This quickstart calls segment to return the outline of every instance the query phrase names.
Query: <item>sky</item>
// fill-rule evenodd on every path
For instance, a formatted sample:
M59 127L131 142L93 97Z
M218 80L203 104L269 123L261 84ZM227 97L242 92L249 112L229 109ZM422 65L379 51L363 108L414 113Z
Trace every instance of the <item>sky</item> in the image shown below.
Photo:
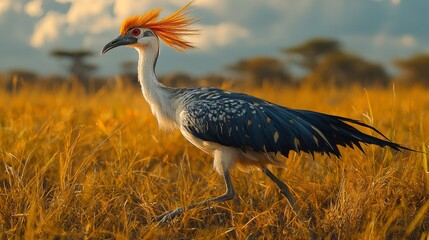
M186 72L197 75L226 73L225 67L241 59L254 56L272 56L284 58L280 49L294 46L314 37L325 37L338 39L346 50L359 54L367 59L384 64L392 70L392 59L406 58L418 53L429 53L429 23L427 19L429 8L429 0L252 0L196 0L191 7L192 11L191 16L200 19L196 24L201 31L199 35L190 38L198 48L185 52L178 52L162 44L156 72L163 74L175 71ZM126 47L117 48L102 56L98 54L103 46L118 35L122 20L131 15L141 14L154 8L162 8L162 17L187 4L187 0L0 0L0 72L10 69L27 69L43 75L52 73L59 74L66 74L66 62L50 57L49 52L57 48L74 49L87 49L97 53L87 61L100 66L96 74L104 76L121 74L120 64L125 61L137 60L138 55L132 48Z

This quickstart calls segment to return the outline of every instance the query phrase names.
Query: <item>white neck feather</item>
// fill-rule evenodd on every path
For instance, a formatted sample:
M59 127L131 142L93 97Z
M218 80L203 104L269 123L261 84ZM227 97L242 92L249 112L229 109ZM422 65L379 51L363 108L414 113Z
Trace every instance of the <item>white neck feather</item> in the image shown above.
M174 102L171 98L170 89L161 84L158 80L155 73L155 66L159 50L159 46L136 47L135 48L139 54L138 69L138 79L141 85L143 95L150 106L153 114L157 119L160 127L170 129L175 126L175 107L173 106Z

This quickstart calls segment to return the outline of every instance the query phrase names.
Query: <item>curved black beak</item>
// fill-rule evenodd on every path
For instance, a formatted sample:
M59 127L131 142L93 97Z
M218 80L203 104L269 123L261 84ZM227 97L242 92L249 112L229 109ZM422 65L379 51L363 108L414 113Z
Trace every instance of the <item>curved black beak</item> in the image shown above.
M123 35L119 35L118 37L114 39L110 42L105 45L101 52L101 54L105 54L108 51L114 48L119 46L133 44L137 43L137 38L130 36Z

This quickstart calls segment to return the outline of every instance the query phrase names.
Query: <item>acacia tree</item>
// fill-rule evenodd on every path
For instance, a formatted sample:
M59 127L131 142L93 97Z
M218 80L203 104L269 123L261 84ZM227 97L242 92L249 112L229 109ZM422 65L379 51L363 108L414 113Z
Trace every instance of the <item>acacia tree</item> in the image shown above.
M284 83L291 83L292 79L290 75L285 67L283 62L276 58L270 57L259 56L241 60L226 67L230 70L239 74L243 78L248 79L256 85L261 85L265 81L276 81Z
M55 49L50 52L51 56L61 58L66 58L71 60L71 64L68 67L71 76L75 78L86 86L87 79L93 71L94 71L98 68L96 65L87 63L85 59L95 54L91 51L82 49L78 50Z
M189 74L184 72L176 72L168 74L167 74L161 77L160 81L168 86L173 87L189 87L197 85L198 83L197 79Z
M386 86L389 80L388 75L382 65L366 60L359 56L350 53L338 52L327 54L321 61L307 79L307 81L317 84L323 82L323 84L329 83L339 87L343 87L352 84L360 84L364 86L371 86L375 85L382 86Z
M395 66L400 70L399 75L399 79L409 83L416 84L420 84L424 86L429 87L429 54L418 54L413 56L412 56L407 59L402 59L394 61Z
M313 71L317 66L321 62L325 56L331 53L341 51L341 47L340 43L336 40L324 38L315 38L307 41L297 46L292 47L283 49L282 52L290 58L292 62L298 65L304 69L308 71Z

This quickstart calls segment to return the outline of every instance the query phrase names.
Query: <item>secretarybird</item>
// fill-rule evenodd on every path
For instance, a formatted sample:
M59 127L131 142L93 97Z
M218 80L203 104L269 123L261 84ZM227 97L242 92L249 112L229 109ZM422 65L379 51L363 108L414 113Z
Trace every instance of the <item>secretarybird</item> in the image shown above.
M279 164L276 154L281 154L287 157L290 151L327 154L332 154L340 158L339 146L357 147L363 151L361 144L373 144L383 147L389 147L395 150L409 149L390 141L379 131L373 127L359 121L343 117L330 115L311 111L287 108L246 94L229 92L214 88L201 87L187 88L173 88L165 86L158 81L155 72L155 68L159 53L160 41L177 50L189 49L194 47L191 43L185 40L184 36L198 33L190 25L195 22L194 18L188 17L190 3L162 19L158 19L161 9L154 9L142 15L133 16L124 20L120 29L120 35L106 45L101 52L103 54L116 47L126 45L134 48L139 53L138 70L138 79L141 85L143 96L149 104L160 126L170 128L178 128L185 138L200 149L214 157L214 168L224 179L226 186L226 191L223 195L185 207L189 209L213 202L220 202L233 199L235 194L230 177L230 170L236 162L246 165L252 165L258 167L280 188L280 192L286 197L294 210L298 210L288 186L281 181L266 167L270 164ZM165 221L181 214L186 209L182 207L158 216L157 220ZM355 124L372 130L381 135L383 139L374 137L364 133L353 127L349 123Z

